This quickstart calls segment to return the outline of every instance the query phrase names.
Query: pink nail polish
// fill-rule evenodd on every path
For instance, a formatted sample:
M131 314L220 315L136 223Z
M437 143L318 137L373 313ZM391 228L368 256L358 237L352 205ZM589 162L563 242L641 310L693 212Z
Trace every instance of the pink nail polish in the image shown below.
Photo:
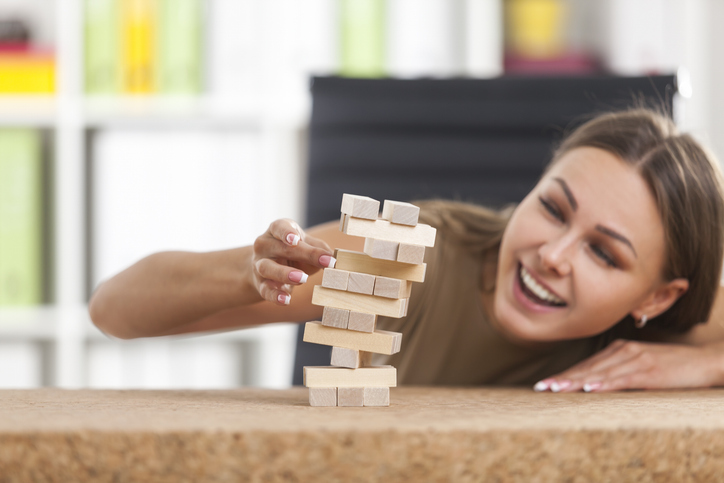
M336 260L334 257L327 255L321 255L319 259L319 263L323 266L329 268L334 268L335 264L336 264Z
M594 391L598 389L602 386L602 382L595 382L591 383L587 383L583 385L583 388L584 392L590 392Z
M278 302L283 304L285 305L289 305L291 297L290 295L286 294L279 294L277 300L278 298Z
M534 391L539 392L545 391L550 388L549 387L549 383L545 380L541 380L534 385Z
M571 381L565 380L561 381L555 381L550 385L552 392L559 392L571 386Z
M297 283L304 283L308 280L308 275L302 271L293 271L289 273L288 277L290 281Z
M299 243L300 239L299 235L293 233L289 233L288 235L287 233L286 239L287 243L293 246L295 246Z

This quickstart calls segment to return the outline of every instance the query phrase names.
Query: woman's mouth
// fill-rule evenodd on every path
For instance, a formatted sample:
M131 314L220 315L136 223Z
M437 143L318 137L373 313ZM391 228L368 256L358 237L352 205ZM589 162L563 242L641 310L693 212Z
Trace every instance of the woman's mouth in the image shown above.
M551 307L564 307L568 304L564 301L537 282L529 272L519 262L518 271L518 280L522 294L528 299L536 304Z

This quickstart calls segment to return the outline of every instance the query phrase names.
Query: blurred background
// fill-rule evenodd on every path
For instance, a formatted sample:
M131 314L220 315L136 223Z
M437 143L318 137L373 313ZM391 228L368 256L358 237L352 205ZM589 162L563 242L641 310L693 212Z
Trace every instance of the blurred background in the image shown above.
M146 255L159 250L213 250L249 244L277 217L306 220L308 137L311 113L310 76L419 79L678 75L675 120L724 159L724 95L716 86L724 82L724 57L719 19L724 21L724 2L717 0L0 0L0 387L25 388L44 386L110 388L228 388L243 385L286 387L291 384L297 334L295 325L287 324L188 338L117 341L102 335L87 319L87 302L96 284Z

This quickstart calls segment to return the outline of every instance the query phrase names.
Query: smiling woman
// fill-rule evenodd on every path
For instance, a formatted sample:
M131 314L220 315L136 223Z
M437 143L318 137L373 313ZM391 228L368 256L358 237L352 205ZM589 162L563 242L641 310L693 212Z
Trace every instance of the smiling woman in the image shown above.
M679 134L670 119L652 111L640 109L602 115L581 126L562 142L540 182L517 207L499 212L468 204L437 200L420 202L420 220L439 229L435 247L426 252L427 282L414 285L407 317L396 319L380 317L377 327L404 333L404 350L390 357L379 356L398 368L398 381L405 384L535 384L536 390L573 391L603 391L635 388L704 387L724 384L724 325L720 325L724 310L712 310L721 272L724 242L724 192L721 173L714 159L687 134ZM102 284L91 299L91 318L107 334L128 338L196 332L290 320L301 321L321 318L321 308L311 304L312 286L321 283L321 268L334 265L329 246L361 251L361 242L338 232L336 222L304 230L291 220L276 220L253 246L211 253L162 252L146 258Z

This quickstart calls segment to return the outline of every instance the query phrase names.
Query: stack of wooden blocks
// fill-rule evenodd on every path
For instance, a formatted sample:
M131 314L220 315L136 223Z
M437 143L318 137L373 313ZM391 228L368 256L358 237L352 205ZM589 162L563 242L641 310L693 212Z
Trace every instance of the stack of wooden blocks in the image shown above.
M335 251L336 266L324 270L322 284L314 287L312 304L324 306L322 322L307 322L303 341L332 346L331 367L304 367L304 383L309 389L309 400L311 406L390 406L390 387L396 386L396 369L391 366L370 366L371 353L392 354L400 351L403 334L375 329L378 315L398 318L406 316L412 282L424 282L426 266L423 262L426 247L433 247L437 230L428 225L418 224L419 208L408 203L385 200L381 217L378 218L380 202L368 197L343 194L340 230L349 235L365 237L364 253L339 249Z

